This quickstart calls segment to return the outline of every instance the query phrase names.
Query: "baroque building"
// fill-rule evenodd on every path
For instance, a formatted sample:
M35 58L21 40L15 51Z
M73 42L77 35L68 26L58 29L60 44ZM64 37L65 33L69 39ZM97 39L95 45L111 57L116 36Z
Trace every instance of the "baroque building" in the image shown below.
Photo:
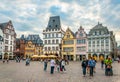
M16 48L16 43L15 45L16 41L16 33L14 29L14 27L12 23L12 21L7 21L9 22L1 23L0 24L0 28L2 29L3 33L3 38L4 44L3 42L4 48L4 49L3 53L7 55L9 59L13 59L14 55L14 52ZM3 57L4 59L4 54Z
M61 55L61 45L62 37L64 36L64 32L61 27L60 17L58 16L52 16L54 17L50 17L49 20L48 24L45 30L43 30L43 41L44 45L43 50L43 54L50 55L52 54L60 57Z
M114 57L112 56L116 55L114 53L114 51L116 44L115 38L113 34L113 31L110 31L106 28L108 27L103 26L102 24L98 23L96 26L91 29L87 37L88 41L88 57L92 56L97 59L107 58L105 57L110 56Z
M76 59L78 60L82 60L83 58L87 58L88 57L87 54L87 35L83 28L82 27L81 25L80 27L76 33L75 35L76 37Z
M63 38L62 39L62 58L69 60L74 60L75 62L76 58L75 52L76 50L75 51L76 48L76 42L75 35L68 27Z

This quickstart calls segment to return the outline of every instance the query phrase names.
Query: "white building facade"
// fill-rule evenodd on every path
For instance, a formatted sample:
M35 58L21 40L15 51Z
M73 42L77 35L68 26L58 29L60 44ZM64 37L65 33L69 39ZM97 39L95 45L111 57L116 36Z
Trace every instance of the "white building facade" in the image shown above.
M43 54L49 55L53 54L59 56L61 55L61 44L62 38L64 34L64 32L61 27L60 18L59 16L53 16L55 17L50 17L47 27L44 31L43 29L43 43L44 45L43 50Z
M2 59L4 52L2 51L4 51L3 38L3 33L1 29L0 30L0 59Z
M5 23L0 23L0 28L2 29L3 33L3 38L4 44L3 42L4 47L4 51L2 52L4 52L3 57L4 59L5 54L10 58L8 59L13 59L14 55L14 52L16 48L16 34L13 26L12 21L9 21Z
M102 58L106 58L108 56L114 56L115 42L116 44L115 40L115 36L114 38L113 32L108 30L106 26L105 28L102 24L97 23L99 24L97 25L91 29L87 37L88 39L88 52L87 50L89 58L91 56L95 57L95 58L100 60Z

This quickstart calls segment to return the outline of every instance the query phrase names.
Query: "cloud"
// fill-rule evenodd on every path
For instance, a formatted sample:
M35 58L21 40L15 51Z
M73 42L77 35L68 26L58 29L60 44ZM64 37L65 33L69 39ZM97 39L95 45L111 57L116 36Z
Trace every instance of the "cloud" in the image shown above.
M1 23L10 20L12 20L14 26L17 33L20 34L28 34L37 33L41 35L42 37L42 32L47 26L50 15L51 16L59 15L61 18L61 20L62 28L65 29L68 27L74 32L76 32L80 26L81 24L87 33L88 33L90 29L94 27L97 23L98 21L101 23L103 23L103 25L108 27L109 30L113 30L116 35L116 40L119 41L120 41L119 33L118 32L120 31L119 27L120 29L120 14L120 1L118 0L13 0L11 1L7 0L3 0L0 4L0 17L1 17L0 21ZM9 5L8 3L9 1Z

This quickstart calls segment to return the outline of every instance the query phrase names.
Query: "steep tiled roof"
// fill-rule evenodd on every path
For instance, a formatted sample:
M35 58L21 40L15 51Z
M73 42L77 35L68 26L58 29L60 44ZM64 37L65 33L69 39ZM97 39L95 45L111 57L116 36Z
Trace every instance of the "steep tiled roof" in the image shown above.
M58 16L52 16L54 17L50 17L47 27L47 29L60 29L61 27L60 21L60 17Z
M21 37L21 39L24 39L26 41L24 42L32 41L34 44L39 45L43 45L43 42L39 36L40 35L29 35L26 37L25 38L23 34Z
M0 27L2 30L7 26L8 22L4 23L0 23Z
M99 31L104 31L105 34L109 34L109 32L107 28L107 27L104 26L98 22L98 24L92 28L89 32L89 36L90 35L94 32Z

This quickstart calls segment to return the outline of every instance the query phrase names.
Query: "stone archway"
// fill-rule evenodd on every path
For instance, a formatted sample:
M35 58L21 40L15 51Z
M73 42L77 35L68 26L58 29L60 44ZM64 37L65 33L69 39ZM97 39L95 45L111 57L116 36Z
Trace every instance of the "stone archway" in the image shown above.
M99 58L100 62L102 60L104 60L104 54L99 54Z
M91 56L97 61L98 59L98 57L96 53L95 53Z
M88 57L89 60L91 58L91 54L89 52Z

